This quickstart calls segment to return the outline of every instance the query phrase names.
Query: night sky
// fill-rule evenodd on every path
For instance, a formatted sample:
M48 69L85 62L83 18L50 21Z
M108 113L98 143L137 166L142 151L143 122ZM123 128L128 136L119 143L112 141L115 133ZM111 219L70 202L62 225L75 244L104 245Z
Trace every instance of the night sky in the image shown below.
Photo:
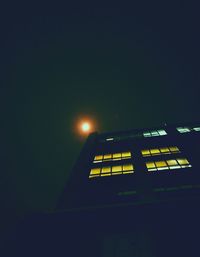
M84 143L85 138L81 138L75 131L76 119L86 116L91 117L97 124L99 132L113 131L154 126L166 123L182 122L198 120L200 107L199 94L200 73L199 75L200 45L199 26L200 22L198 6L193 5L192 2L172 1L173 4L164 4L162 0L154 4L150 2L129 6L112 5L104 7L82 4L63 6L48 3L37 5L30 2L21 5L17 2L6 5L1 18L2 27L1 34L1 56L0 60L1 70L1 105L3 126L1 150L2 161L1 178L1 199L2 215L0 225L5 228L14 223L17 218L26 213L53 210L70 173L72 167Z

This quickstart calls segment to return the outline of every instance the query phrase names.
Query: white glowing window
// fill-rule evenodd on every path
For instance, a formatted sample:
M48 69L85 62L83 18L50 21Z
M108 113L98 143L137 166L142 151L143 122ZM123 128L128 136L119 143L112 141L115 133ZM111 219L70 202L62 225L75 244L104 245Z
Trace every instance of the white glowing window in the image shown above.
M106 138L106 141L113 141L115 139L113 138Z
M151 137L151 134L148 132L144 132L143 135L145 137Z
M161 129L161 130L147 131L143 133L143 136L146 137L163 136L168 134L167 133L165 130Z
M158 132L160 136L165 135L167 135L166 131L164 130L158 130Z
M200 127L194 127L193 130L199 132L200 131Z
M191 129L188 127L177 127L177 130L181 133L186 133L191 132Z

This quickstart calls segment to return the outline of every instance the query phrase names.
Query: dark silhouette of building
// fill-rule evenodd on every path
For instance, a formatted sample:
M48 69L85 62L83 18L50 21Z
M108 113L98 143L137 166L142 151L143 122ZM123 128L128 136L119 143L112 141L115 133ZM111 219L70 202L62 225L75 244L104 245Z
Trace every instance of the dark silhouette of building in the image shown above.
M68 184L59 203L58 208L63 210L73 208L93 208L105 206L126 205L135 205L147 202L158 202L176 198L178 199L190 195L196 195L199 191L199 148L197 144L200 138L200 127L196 124L187 124L189 125L163 126L161 127L102 134L94 133L89 136L72 173Z
M77 257L81 256L94 257L127 257L131 256L144 257L195 256L199 256L199 237L200 225L199 218L200 182L199 161L200 123L166 125L156 128L150 128L127 131L100 134L96 133L89 135L71 174L71 176L61 197L55 212L35 215L24 221L18 241L13 251L22 256L62 256Z
M75 221L82 220L82 225L77 227L76 235L81 234L79 241L83 243L82 247L89 256L118 256L122 257L131 256L193 256L198 250L198 245L195 234L199 233L200 225L198 216L199 212L200 188L199 157L200 123L189 123L188 124L164 125L160 127L102 134L94 133L89 136L76 164L57 208L65 212L76 213L79 217Z

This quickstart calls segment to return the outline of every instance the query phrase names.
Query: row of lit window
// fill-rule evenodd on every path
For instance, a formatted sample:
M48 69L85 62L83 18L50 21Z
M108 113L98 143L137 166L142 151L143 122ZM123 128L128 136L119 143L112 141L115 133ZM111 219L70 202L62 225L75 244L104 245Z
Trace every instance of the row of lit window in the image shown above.
M146 162L146 166L148 171L152 171L169 170L175 169L186 168L192 167L189 162L186 158L176 158L178 159L162 160L163 161ZM134 166L131 164L124 164L126 165L110 166L94 168L91 169L89 177L90 178L115 175L130 174L134 173Z
M130 159L131 157L131 152L123 152L121 153L111 153L103 155L99 155L95 156L93 163L95 163L107 161L113 161L126 159Z
M200 127L192 127L194 128L188 127L178 127L177 130L181 133L187 133L193 131L199 132L200 131Z
M158 155L169 154L180 153L180 151L178 147L174 146L172 147L157 148L153 149L145 149L141 151L143 156L145 157L150 156Z
M147 131L143 132L143 136L146 137L162 136L167 135L167 133L164 129L160 129L160 130ZM185 133L193 131L199 132L200 131L200 127L177 127L176 129L181 133ZM106 141L112 141L116 139L112 137L111 137L110 138L106 138Z
M126 165L111 166L101 167L91 169L89 177L90 178L102 176L107 176L116 175L127 174L134 173L134 168L132 164L124 164Z
M146 166L149 172L150 171L162 170L173 169L186 168L191 167L188 160L184 158L180 158L178 159L174 159L162 161L148 162L147 161Z
M96 155L94 158L93 163L103 162L108 161L115 161L119 160L130 159L131 157L131 152L122 152L120 153L111 153L103 155ZM168 154L180 153L180 151L177 146L173 146L171 147L167 147L151 149L145 149L141 151L141 152L144 157L157 155Z
M143 133L143 136L146 137L163 136L168 134L167 133L166 131L162 129L162 130L147 131Z

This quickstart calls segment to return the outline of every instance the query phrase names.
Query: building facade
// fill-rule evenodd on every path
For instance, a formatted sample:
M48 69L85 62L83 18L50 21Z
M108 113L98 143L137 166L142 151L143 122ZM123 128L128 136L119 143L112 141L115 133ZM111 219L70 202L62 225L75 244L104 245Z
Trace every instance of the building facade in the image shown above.
M60 210L79 208L94 208L104 206L127 205L136 205L151 202L157 202L168 201L175 198L180 199L185 197L198 195L200 188L199 161L199 150L198 143L200 140L200 124L196 123L190 123L186 124L166 125L156 128L141 129L121 132L99 134L95 132L89 136L71 175L70 179L63 194L58 206Z
M199 256L200 204L199 148L200 136L200 123L190 123L135 130L100 134L94 133L89 136L74 167L73 171L55 211L50 213L40 213L27 218L18 228L17 233L13 235L12 244L7 245L5 256L31 256L110 257L140 257Z

